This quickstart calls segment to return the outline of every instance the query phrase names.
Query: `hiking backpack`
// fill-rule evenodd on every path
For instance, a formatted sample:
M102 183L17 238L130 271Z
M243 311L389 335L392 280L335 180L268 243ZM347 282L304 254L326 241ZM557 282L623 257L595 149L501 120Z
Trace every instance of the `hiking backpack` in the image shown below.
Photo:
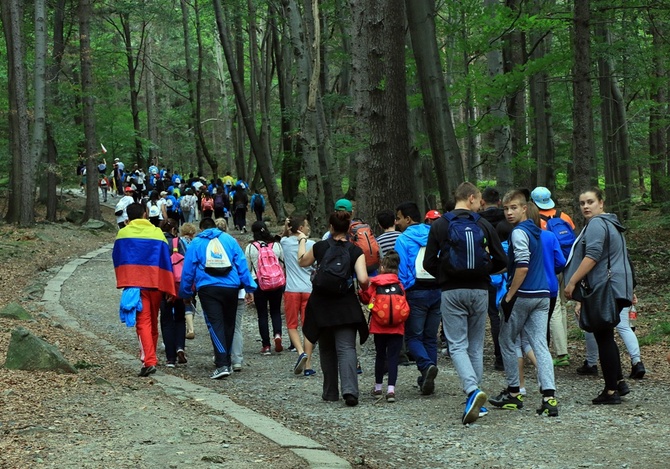
M181 281L183 268L184 255L179 252L179 237L172 237L172 246L171 259L173 271L173 275L178 292L178 285Z
M318 264L312 280L313 290L318 293L334 296L340 296L344 294L352 287L353 283L351 264L350 247L347 242L339 241L334 241L331 237L327 241L328 247L322 259Z
M202 210L205 211L210 211L214 209L214 204L213 199L209 198L203 198L201 203L202 205Z
M263 242L252 242L253 246L258 250L258 254L256 274L259 288L264 291L271 291L285 286L286 282L285 274L273 249L274 242L269 244Z
M263 209L263 205L264 199L263 201L263 196L259 194L256 194L254 198L253 209L255 211L262 211Z
M356 220L351 223L349 230L349 241L351 242L362 250L365 257L366 265L368 272L374 272L379 266L380 260L381 258L379 245L369 225L360 220Z
M150 202L149 213L149 218L156 218L160 216L161 211L159 206L154 202Z
M440 256L442 260L447 262L448 269L453 275L466 277L473 276L477 277L483 273L487 273L490 265L490 256L488 252L488 243L484 231L477 223L481 217L475 213L470 211L457 215L452 212L447 213L442 216L449 222L447 243Z
M546 223L545 230L550 231L555 235L558 240L560 246L566 260L568 259L571 250L576 238L574 231L568 222L560 217L561 213L561 210L557 210L553 216L539 215Z
M206 258L204 271L210 275L215 276L223 276L228 274L232 270L232 265L228 256L221 242L218 237L209 240L206 250Z
M192 196L188 195L186 195L181 199L180 203L180 207L182 212L190 212L192 208Z
M219 209L219 210L223 209L225 205L224 196L223 194L217 194L215 197L214 201L214 205L215 209Z
M381 325L388 326L394 326L405 322L409 316L410 308L407 302L404 290L400 282L387 285L382 285L376 286L375 290L370 300L368 307L371 313Z

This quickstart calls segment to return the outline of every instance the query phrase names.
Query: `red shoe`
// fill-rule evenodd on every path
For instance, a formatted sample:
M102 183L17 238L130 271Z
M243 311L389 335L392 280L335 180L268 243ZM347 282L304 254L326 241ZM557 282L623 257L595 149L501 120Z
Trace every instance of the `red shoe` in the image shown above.
M267 356L271 355L270 346L263 346L260 352L261 355L265 355Z
M279 352L278 353L283 351L282 340L281 335L277 334L274 339L275 347L275 352Z

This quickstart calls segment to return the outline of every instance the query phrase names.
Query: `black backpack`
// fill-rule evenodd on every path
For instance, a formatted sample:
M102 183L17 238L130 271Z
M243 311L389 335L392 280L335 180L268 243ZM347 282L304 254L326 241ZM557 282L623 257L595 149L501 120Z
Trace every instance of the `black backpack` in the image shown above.
M317 293L334 296L340 296L345 294L353 285L350 250L351 246L347 241L336 241L331 238L327 239L328 247L322 259L318 262L315 274L312 280L313 290Z

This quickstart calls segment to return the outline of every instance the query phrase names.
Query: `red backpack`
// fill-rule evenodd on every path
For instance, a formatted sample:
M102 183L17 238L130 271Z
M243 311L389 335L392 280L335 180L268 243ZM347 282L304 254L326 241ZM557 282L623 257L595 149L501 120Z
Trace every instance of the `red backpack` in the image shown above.
M209 198L203 198L202 201L202 210L205 211L209 211L214 210L214 203L213 199Z
M379 245L369 225L366 224L360 220L356 220L351 223L349 230L349 241L359 247L363 252L365 257L366 265L368 272L372 272L378 268L381 258Z
M264 242L253 242L254 247L258 250L258 255L256 275L260 290L268 291L275 290L284 286L286 282L284 271L273 249L273 243L268 244Z
M385 326L394 326L405 322L409 315L410 309L406 299L405 292L400 282L383 285L377 285L368 305L371 315L375 315L376 321Z

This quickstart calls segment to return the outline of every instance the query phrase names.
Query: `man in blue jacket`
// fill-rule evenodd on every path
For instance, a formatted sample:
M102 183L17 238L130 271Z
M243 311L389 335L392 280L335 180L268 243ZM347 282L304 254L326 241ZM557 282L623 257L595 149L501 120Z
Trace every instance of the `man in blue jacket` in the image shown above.
M250 274L244 252L233 237L217 228L213 219L204 217L200 223L201 233L195 237L190 244L185 256L180 287L179 296L188 300L197 292L201 302L205 319L209 330L214 350L216 368L209 378L216 379L229 376L231 372L231 357L230 353L234 334L238 300L238 292L241 286L246 290L246 302L254 301L251 293L258 287ZM223 257L229 260L229 269L225 272L213 272L207 265L215 250L210 243L216 237L226 253L219 253L219 259Z
M424 224L418 206L413 202L404 202L397 207L395 220L397 228L401 233L396 240L395 248L400 258L398 276L406 291L406 297L411 310L405 326L405 336L410 354L414 357L421 376L417 379L422 395L431 395L434 391L434 380L438 373L437 362L437 336L440 320L440 290L434 277L426 272L422 267L430 225Z
M527 337L536 356L537 362L538 380L543 397L541 406L536 412L541 415L558 416L558 408L555 392L554 369L546 338L548 319L550 289L544 267L543 253L541 239L541 229L527 218L527 199L523 192L516 190L507 193L503 199L503 207L508 222L515 226L511 234L508 256L508 291L500 305L504 315L499 338L505 369L505 374L508 386L496 397L488 400L493 405L507 409L518 409L523 407L523 397L520 393L520 384L515 341L522 329Z

